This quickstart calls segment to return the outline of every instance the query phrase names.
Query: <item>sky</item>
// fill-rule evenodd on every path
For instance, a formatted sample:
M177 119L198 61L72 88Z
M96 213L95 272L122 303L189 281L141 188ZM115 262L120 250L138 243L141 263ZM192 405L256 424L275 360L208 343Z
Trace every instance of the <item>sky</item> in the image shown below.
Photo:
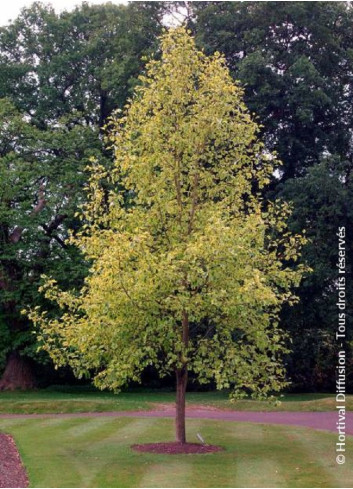
M30 6L34 0L4 0L1 2L0 15L0 26L7 25L10 20L14 20L19 14L22 8ZM47 4L51 4L57 12L64 10L70 10L74 8L77 4L79 5L83 2L80 0L53 0L49 1L43 0L42 3ZM89 0L88 3L91 4L98 4L105 3L106 0ZM117 4L121 3L125 4L128 2L125 0L109 0L113 3Z

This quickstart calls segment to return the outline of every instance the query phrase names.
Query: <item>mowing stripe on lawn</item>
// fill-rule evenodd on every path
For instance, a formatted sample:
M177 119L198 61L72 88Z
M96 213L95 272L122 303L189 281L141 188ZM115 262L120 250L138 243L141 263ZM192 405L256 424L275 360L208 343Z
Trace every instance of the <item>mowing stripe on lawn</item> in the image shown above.
M321 471L328 474L329 478L329 487L353 487L353 478L351 469L353 457L353 437L346 437L346 454L347 462L341 466L336 463L335 440L332 443L332 438L326 433L322 435L327 437L327 443L331 449L327 450L327 446L322 444L311 430L307 429L304 437L300 433L292 432L291 435L291 439L295 439L297 444L301 445L303 455L309 458L314 455L316 463L321 467ZM342 486L342 478L346 482Z
M179 488L184 487L190 487L191 483L191 475L193 459L187 455L180 456L174 455L166 455L164 460L159 464L152 465L145 473L141 480L140 479L139 487L158 487L162 488L173 487ZM177 456L177 461L172 459ZM185 460L186 456L190 460ZM193 485L192 485L192 487L198 487Z
M199 432L201 432L207 443L218 445L225 448L224 451L196 456L193 461L192 476L190 482L194 487L234 487L236 472L236 453L235 448L237 444L234 440L233 433L233 427L235 427L235 423L231 423L229 427L225 430L222 429L222 424L217 421L212 421L202 420L202 423L197 426ZM193 425L189 427L192 429Z
M139 487L191 487L196 487L203 485L198 483L199 479L197 471L197 463L200 459L204 459L205 455L169 455L139 454L145 458L145 464L146 470L144 475L139 482ZM187 439L190 442L198 442L197 433L201 433L207 441L211 443L207 438L205 428L207 425L204 420L198 420L194 419L186 421ZM156 441L166 441L173 440L174 434L174 422L167 421L165 420L163 429L164 439L162 434L157 438L157 433L153 434ZM154 460L159 458L161 463L153 463L149 465L146 460ZM169 424L169 437L165 438L165 430ZM208 459L212 454L207 455ZM146 442L151 440L146 439Z
M299 441L301 434L306 437L306 432L311 432L311 429L301 428L295 428L288 426L278 426L264 425L264 439L257 451L258 458L262 460L268 453L268 446L274 447L270 456L276 467L276 473L283 481L279 483L272 479L270 472L265 470L263 473L263 486L269 480L273 481L273 485L279 487L334 487L335 484L330 475L320 464L316 454L314 450L309 454L304 453L300 442ZM298 438L293 437L293 433L298 433Z
M164 418L101 418L17 419L0 420L0 429L13 435L28 472L32 487L154 487L269 487L352 487L353 471L351 459L353 452L353 437L347 437L347 462L345 466L336 466L335 460L336 435L293 426L267 425L200 419L187 419L188 440L193 442L197 432L201 433L206 442L226 447L226 451L202 455L164 455L133 452L130 444L174 440L174 420Z
M275 456L274 458L267 448L267 439L266 426L258 424L235 423L231 423L225 434L221 429L219 422L214 425L213 429L223 434L218 438L212 437L212 443L223 445L227 446L227 452L213 455L222 457L222 487L268 487L269 481L272 487L286 487L286 481L279 469L280 464ZM218 481L205 480L207 487L211 487ZM217 464L217 460L215 456L215 460L208 460L208 466L213 462Z
M288 487L286 483L285 478L281 476L278 462L270 458L263 457L261 459L257 457L252 458L244 458L237 460L236 467L236 475L234 483L234 487L270 487Z
M110 434L95 445L97 446L114 443L119 445L127 443L141 443L133 440L138 440L147 432L153 431L153 426L158 422L158 418L154 418L150 423L146 423L146 419L125 418L126 422L124 426L116 426L115 420L111 418L110 427Z
M133 440L136 435L136 431L145 431L152 428L147 424L141 425L141 420L129 419L96 418L80 420L85 422L76 427L74 439L75 445L74 452L69 446L67 449L67 455L74 460L75 469L80 478L79 487L98 487L106 485L106 482L96 483L103 477L103 481L112 469L116 480L117 475L121 472L122 466L126 465L126 461L119 463L119 454L121 444L125 444L128 432ZM79 432L82 427L83 431Z
M74 426L67 430L66 435L70 438L86 438L88 434L92 433L93 434L98 431L106 432L105 428L112 425L112 420L108 418L83 418L76 420L79 422ZM108 431L109 434L109 428Z
M97 474L94 480L94 487L100 487L104 484L110 487L116 486L117 476L119 481L119 487L143 487L142 480L156 462L156 455L152 454L137 453L131 449L131 444L161 441L172 438L173 430L173 423L168 419L160 419L156 418L152 420L130 418L130 424L109 437L109 441L116 447L115 451L110 450L108 456L104 457L105 463ZM90 450L96 450L93 445ZM115 472L110 469L115 466ZM125 462L127 458L129 463Z

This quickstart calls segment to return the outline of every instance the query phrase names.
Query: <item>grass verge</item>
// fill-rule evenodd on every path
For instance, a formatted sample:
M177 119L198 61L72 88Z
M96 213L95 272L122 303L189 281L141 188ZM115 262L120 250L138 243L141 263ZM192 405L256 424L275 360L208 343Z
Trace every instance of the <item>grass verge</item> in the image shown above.
M117 395L107 392L102 392L91 389L66 387L58 387L54 388L25 392L0 392L0 414L33 414L56 413L100 412L115 411L129 411L155 409L160 405L173 404L175 396L172 392L138 390L129 392L124 392ZM247 411L326 411L335 410L335 396L328 394L288 394L283 396L281 404L277 406L266 401L244 400L230 402L226 392L196 392L187 394L187 404L214 408ZM353 411L353 396L347 396L346 405L347 410Z

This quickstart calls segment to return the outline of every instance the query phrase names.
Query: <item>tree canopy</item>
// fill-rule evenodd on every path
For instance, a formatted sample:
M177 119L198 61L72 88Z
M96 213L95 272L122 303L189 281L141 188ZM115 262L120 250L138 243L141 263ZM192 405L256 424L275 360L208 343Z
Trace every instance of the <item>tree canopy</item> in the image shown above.
M291 288L298 285L303 272L303 266L293 267L288 264L297 261L298 251L304 240L303 236L289 234L286 229L287 205L276 203L264 209L257 189L266 185L273 170L274 158L257 138L258 128L242 102L243 90L233 82L222 56L217 53L209 58L195 48L194 40L182 27L162 36L162 59L150 62L133 99L122 116L116 118L110 125L110 140L115 150L115 162L112 178L115 188L110 196L108 213L99 215L102 194L97 173L91 179L92 198L84 209L84 219L90 223L73 241L93 263L83 288L78 292L63 291L49 278L44 288L48 299L53 300L63 309L61 318L51 318L37 310L31 313L30 318L41 325L44 347L58 364L69 362L78 375L94 370L94 383L101 388L119 389L132 380L138 380L146 365L154 365L162 376L173 371L177 379L177 440L185 441L184 413L187 372L194 372L202 383L214 380L218 389L232 387L234 392L244 391L259 395L279 390L285 383L281 357L285 350L283 334L276 323L281 304L295 301Z

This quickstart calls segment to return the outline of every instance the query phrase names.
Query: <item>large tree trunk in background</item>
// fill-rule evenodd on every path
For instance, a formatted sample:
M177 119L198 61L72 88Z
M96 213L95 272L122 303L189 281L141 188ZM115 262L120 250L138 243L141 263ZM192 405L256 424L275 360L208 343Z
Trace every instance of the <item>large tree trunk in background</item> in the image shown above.
M14 351L9 354L4 372L0 381L0 390L31 389L35 386L35 379L31 364L29 361L19 355L18 351ZM10 292L15 290L19 280L24 279L20 272L21 270L18 264L10 260L0 275L0 289ZM14 300L10 300L2 304L9 316L8 323L11 331L21 331L22 327L20 317L15 311L15 304ZM38 199L37 203L32 210L30 216L32 217L38 214L45 208L47 201L45 198L45 186L42 176L38 191ZM21 226L15 226L12 232L8 234L7 245L16 245L21 239L25 229ZM47 226L43 226L47 236L51 238L54 230L59 226L66 216L60 214Z
M182 369L177 369L176 372L176 417L175 421L176 435L176 441L183 444L186 443L185 417L185 396L187 383L187 379L188 375L186 366Z
M34 376L31 365L29 361L20 356L18 352L14 351L9 355L4 373L0 381L0 390L12 390L19 389L23 390L35 388L35 381Z

